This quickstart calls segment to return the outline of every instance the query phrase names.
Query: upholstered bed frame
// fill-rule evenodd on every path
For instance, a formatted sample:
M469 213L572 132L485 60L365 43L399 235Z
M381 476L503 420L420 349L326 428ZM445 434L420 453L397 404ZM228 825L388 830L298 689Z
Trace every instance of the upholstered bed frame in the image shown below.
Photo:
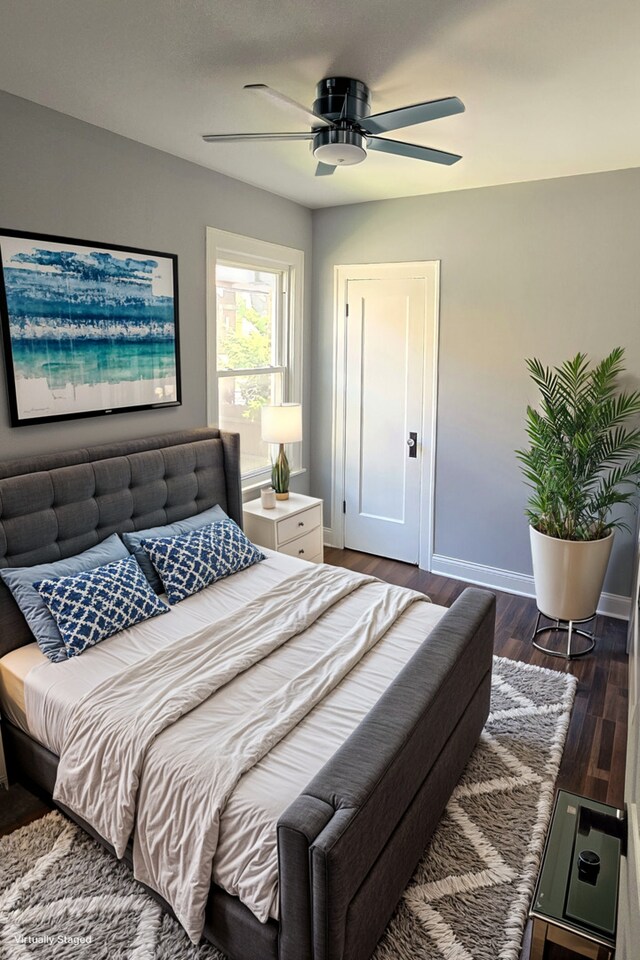
M495 600L488 592L468 589L461 595L365 719L281 817L278 824L280 920L261 924L238 899L211 885L205 936L233 960L361 960L370 957L433 831L473 749L489 711ZM238 436L213 429L203 429L16 461L0 461L0 566L24 566L71 556L112 534L169 522L197 513L217 503L238 523L242 522ZM5 750L12 775L53 794L58 758L16 727L4 721ZM0 656L33 639L10 593L0 585Z

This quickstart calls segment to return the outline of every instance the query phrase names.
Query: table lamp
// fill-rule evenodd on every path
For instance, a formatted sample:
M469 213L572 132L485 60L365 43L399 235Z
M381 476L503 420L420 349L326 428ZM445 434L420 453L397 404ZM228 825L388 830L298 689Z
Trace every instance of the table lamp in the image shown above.
M262 440L270 443L279 444L279 452L276 460L272 467L272 485L276 493L276 499L285 500L289 498L289 488L290 468L284 449L284 444L302 441L302 414L301 403L285 403L278 405L269 405L261 407L261 432Z

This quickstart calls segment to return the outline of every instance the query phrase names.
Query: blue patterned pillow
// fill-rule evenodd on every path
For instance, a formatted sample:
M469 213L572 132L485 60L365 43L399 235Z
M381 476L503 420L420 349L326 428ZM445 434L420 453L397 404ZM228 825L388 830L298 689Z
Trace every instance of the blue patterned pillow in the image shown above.
M250 542L234 521L227 518L182 536L141 541L141 545L158 571L170 603L174 604L201 590L209 584L248 567L266 558L262 552Z
M81 654L85 649L130 626L154 616L168 612L169 608L153 592L134 557L112 562L92 570L73 576L41 581L34 584L47 605L59 628L69 657Z
M135 556L148 581L157 593L162 592L162 583L152 563L140 545L142 540L175 537L203 527L215 521L226 519L227 515L218 504L196 515L170 524L135 531L122 533L122 538L130 553Z
M103 566L116 560L128 558L129 553L117 534L112 534L107 539L79 554L62 560L26 567L0 569L0 577L4 580L21 610L40 649L51 662L64 662L68 657L62 636L43 599L33 585L39 581L62 577L68 577Z

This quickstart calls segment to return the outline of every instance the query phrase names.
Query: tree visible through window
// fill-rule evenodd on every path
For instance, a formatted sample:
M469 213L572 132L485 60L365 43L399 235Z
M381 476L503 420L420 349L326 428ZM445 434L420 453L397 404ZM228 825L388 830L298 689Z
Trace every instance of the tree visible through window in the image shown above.
M244 477L262 471L270 465L269 447L260 438L261 423L260 410L263 405L282 402L286 394L287 352L287 335L284 306L286 276L282 272L251 268L218 261L216 268L216 322L219 420L222 429L239 432L241 436L241 469Z

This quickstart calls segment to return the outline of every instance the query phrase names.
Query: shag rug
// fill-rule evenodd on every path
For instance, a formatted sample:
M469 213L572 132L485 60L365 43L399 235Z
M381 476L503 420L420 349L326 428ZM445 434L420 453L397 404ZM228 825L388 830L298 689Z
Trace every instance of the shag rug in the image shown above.
M550 814L554 789L576 687L575 677L501 658L494 658L492 710L488 723L437 829L374 955L375 960L518 960L525 922ZM219 952L207 945L193 947L180 928L132 878L128 870L58 812L54 812L0 840L0 958L10 960L225 960Z

